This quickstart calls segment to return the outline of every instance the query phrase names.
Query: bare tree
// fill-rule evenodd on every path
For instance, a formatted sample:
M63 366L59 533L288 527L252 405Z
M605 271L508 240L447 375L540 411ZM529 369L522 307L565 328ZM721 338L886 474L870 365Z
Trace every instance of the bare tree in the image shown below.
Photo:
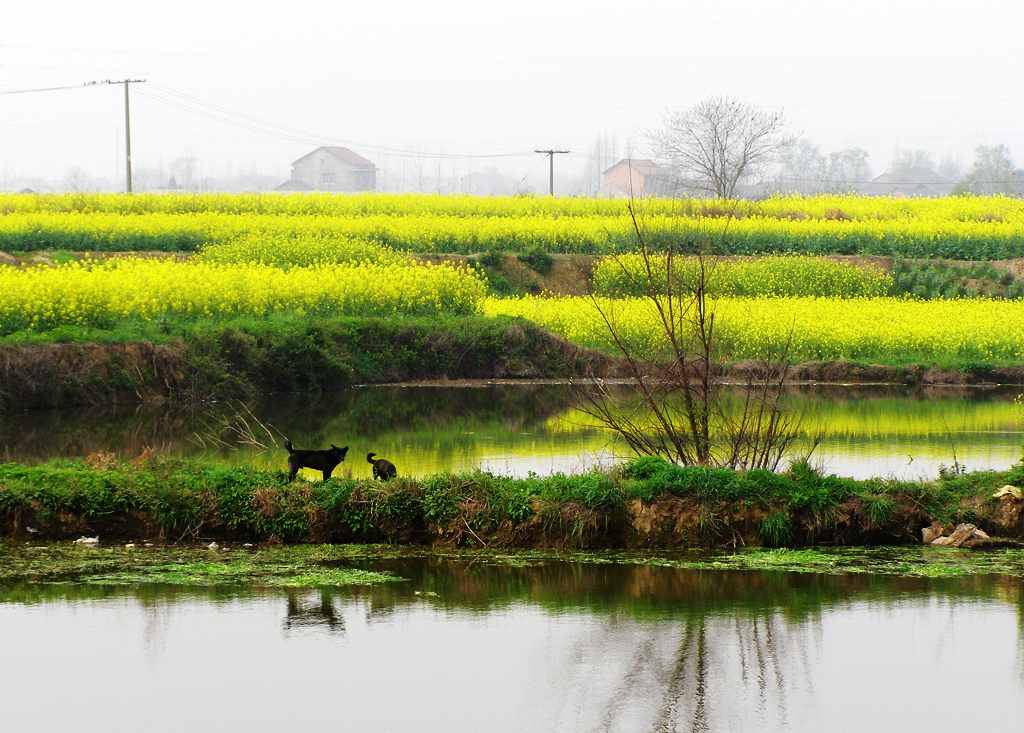
M621 269L632 293L637 291L656 317L651 350L630 342L617 320L613 305L591 293L591 301L631 379L636 383L643 407L640 413L624 409L615 392L601 379L574 383L584 405L583 411L620 436L637 455L656 455L682 465L722 466L739 469L776 469L799 434L799 421L783 409L783 386L789 373L788 342L775 354L766 354L763 360L748 367L740 405L734 407L723 402L721 380L726 364L720 346L715 308L709 292L716 261L702 253L684 259L678 246L656 253L649 249L631 200L628 207L639 246L635 257L610 255Z
M708 99L687 110L666 113L662 128L648 134L656 156L673 169L682 181L721 198L733 198L739 183L759 172L776 158L780 151L792 143L793 138L785 133L785 122L781 112L768 112L734 99L721 97Z

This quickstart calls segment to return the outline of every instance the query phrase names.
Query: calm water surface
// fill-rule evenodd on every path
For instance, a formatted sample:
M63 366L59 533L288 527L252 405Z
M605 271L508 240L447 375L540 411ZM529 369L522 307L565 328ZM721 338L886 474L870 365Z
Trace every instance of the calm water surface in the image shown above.
M325 446L332 442L353 448L340 471L369 477L370 467L363 458L369 450L391 459L406 476L478 468L514 475L578 471L628 458L626 446L592 424L594 420L579 410L579 400L568 385L506 384L453 387L365 387L313 398L275 397L254 408L257 415L291 437L299 447ZM1021 389L833 387L794 388L786 399L794 412L803 416L803 448L817 435L822 442L812 457L828 471L851 476L934 477L940 465L960 462L970 469L1006 468L1020 459L1024 442L1024 406L1014 401ZM220 407L197 414L151 410L85 410L0 414L0 460L26 461L81 456L97 451L111 451L130 458L146 450L283 469L283 452L251 449L212 452L198 441ZM638 405L633 388L623 386L619 393L627 410Z
M1020 580L992 576L953 580L702 571L547 562L529 567L501 567L423 558L373 563L409 580L367 590L247 592L140 587L133 590L39 585L0 589L0 686L4 731L270 731L318 729L349 731L1018 731L1024 726L1024 587Z

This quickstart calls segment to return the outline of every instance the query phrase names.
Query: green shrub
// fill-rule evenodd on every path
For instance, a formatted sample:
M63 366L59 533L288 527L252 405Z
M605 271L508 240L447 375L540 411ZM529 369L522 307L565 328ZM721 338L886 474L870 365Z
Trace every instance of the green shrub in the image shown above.
M541 248L533 247L525 253L518 255L517 259L525 264L536 272L545 275L549 273L553 266L553 257Z

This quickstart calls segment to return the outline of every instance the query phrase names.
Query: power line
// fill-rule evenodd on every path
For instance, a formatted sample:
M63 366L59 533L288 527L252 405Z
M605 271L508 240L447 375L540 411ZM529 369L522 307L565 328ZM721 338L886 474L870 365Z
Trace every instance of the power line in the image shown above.
M86 84L80 84L76 85L58 86L53 87L35 88L8 90L4 90L0 91L0 95L11 95L58 91L65 90L81 89L87 86Z
M528 156L533 153L525 151L477 154L473 153L433 153L385 146L322 135L272 122L213 103L201 99L193 95L162 85L154 84L160 95L154 95L151 91L145 95L165 103L221 122L282 139L309 144L342 144L378 153L403 157L458 160L467 159L490 159Z
M0 95L25 94L30 93L60 91L102 86L124 85L125 136L126 156L126 176L125 180L127 193L132 193L132 171L130 125L130 100L129 89L131 84L143 83L147 80L127 78L119 80L108 79L88 81L81 84L50 87L1 91Z

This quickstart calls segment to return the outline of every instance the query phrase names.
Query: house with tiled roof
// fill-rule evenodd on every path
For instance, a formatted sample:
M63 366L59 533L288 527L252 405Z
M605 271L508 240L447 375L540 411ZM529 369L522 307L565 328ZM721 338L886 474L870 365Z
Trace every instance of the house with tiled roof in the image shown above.
M670 170L649 159L624 158L602 172L602 193L614 197L625 196L642 197L646 196L667 195L674 192L676 181Z
M940 197L950 195L954 190L956 182L927 167L916 167L900 172L888 171L876 177L866 184L861 185L862 192L871 195L878 195L902 197Z
M346 147L330 146L322 146L293 161L291 178L276 188L282 191L326 191L347 192L372 191L376 189L376 167L374 163Z

